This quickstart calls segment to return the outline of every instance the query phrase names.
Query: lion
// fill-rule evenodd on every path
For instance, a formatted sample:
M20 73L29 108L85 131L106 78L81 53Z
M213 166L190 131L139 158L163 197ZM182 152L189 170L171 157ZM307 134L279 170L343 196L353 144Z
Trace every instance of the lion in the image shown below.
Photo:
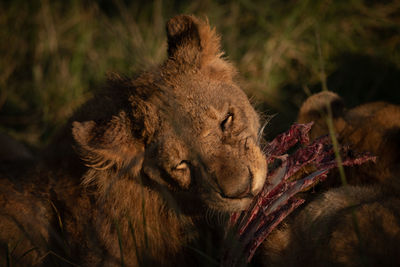
M76 112L65 128L44 151L43 156L28 168L18 166L1 168L0 185L0 248L7 257L1 257L1 265L40 266L66 265L95 266L185 266L209 260L201 255L208 247L201 244L219 240L214 235L214 227L207 219L207 214L215 214L220 218L229 213L245 209L264 184L266 175L266 161L258 143L259 117L246 96L236 82L236 71L233 65L224 58L220 46L220 38L207 22L193 16L179 15L167 21L167 59L159 66L130 78L116 74L110 75L106 86Z
M314 139L329 132L326 119L329 104L335 130L340 144L348 144L355 150L367 152L377 155L377 163L371 163L347 169L346 175L350 185L340 186L340 180L337 172L329 176L327 181L322 182L312 193L308 192L303 193L307 200L306 205L296 212L268 237L259 251L261 265L266 266L400 266L400 205L399 162L400 107L392 104L381 102L369 103L347 110L339 96L332 92L321 92L310 97L303 103L298 116L298 121L302 123L314 121L310 137Z
M312 139L329 133L326 121L327 109L327 104L331 107L334 129L340 144L349 145L354 150L360 152L369 152L377 157L376 163L371 162L357 167L348 168L346 174L350 184L358 185L365 184L383 183L387 180L399 175L400 153L400 106L384 102L375 102L363 104L350 109L345 108L344 101L335 93L328 91L318 93L309 97L301 106L298 116L298 123L315 122L310 133ZM340 179L334 181L330 180L325 186L339 185Z
M290 218L280 227L271 233L259 251L261 266L371 266L400 266L400 260L400 193L399 186L391 187L381 185L357 186L348 186L331 189L320 195L299 212Z

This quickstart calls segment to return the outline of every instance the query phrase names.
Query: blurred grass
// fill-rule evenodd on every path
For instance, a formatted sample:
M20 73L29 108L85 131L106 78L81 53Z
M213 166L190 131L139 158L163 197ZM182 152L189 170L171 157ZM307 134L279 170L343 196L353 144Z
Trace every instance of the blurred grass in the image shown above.
M108 71L118 71L129 75L163 61L166 56L166 43L164 27L166 20L176 14L185 13L206 16L222 35L223 47L229 59L233 61L240 71L244 88L258 103L261 110L279 114L274 120L269 133L273 134L286 128L288 123L294 120L298 108L306 95L320 90L320 67L315 36L319 35L328 87L342 95L350 106L366 101L383 100L400 103L400 1L388 1L356 0L342 1L290 0L286 1L270 0L205 1L187 2L177 0L135 1L118 0L84 1L17 0L0 2L0 99L0 129L34 147L38 147L48 142L51 136L61 127L76 108L89 98L93 90L101 86Z

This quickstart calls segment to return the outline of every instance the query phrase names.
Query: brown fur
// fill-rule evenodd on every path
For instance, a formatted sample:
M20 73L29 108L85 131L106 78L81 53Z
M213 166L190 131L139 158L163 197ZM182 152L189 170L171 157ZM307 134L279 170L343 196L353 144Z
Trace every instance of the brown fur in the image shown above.
M394 190L392 188L347 186L339 188L332 189L313 201L297 215L293 217L277 230L272 233L264 244L261 250L263 266L399 266L400 262L400 197L398 188Z
M400 154L400 106L382 102L377 102L364 104L351 109L346 109L341 98L333 92L322 92L308 98L303 104L298 115L298 122L302 123L314 121L315 123L311 131L311 137L315 138L322 135L328 134L328 130L326 122L326 108L328 104L331 106L335 131L338 137L339 143L349 145L355 150L361 152L369 152L378 157L375 163L368 163L361 166L348 168L346 173L350 184L366 184L384 181L399 174ZM336 181L329 181L326 185L333 183L337 184L341 181L337 179Z
M245 208L264 183L266 168L265 159L256 141L259 127L258 117L244 93L234 82L235 71L233 66L221 57L219 38L207 23L190 16L176 16L167 23L168 47L168 59L159 67L130 79L113 74L105 88L79 110L66 128L45 151L43 159L27 171L14 170L9 165L3 172L0 182L0 244L5 252L8 248L12 262L22 265L68 265L67 261L86 266L121 266L121 249L125 265L134 266L141 264L180 266L198 261L189 247L201 247L201 243L210 230L205 221L207 212L221 214Z
M364 165L357 168L349 168L346 173L348 181L358 186L331 187L340 185L340 180L337 173L330 176L327 181L323 182L319 186L328 191L314 198L316 194L306 195L310 203L292 216L281 226L270 235L260 250L261 263L265 266L400 266L400 188L398 180L399 152L400 107L381 102L362 105L349 110L345 109L342 99L337 95L331 92L322 92L308 98L302 106L298 118L299 123L315 121L310 137L314 138L328 133L326 121L327 105L331 106L334 125L340 143L350 144L355 150L364 151L369 151L378 156L377 163Z

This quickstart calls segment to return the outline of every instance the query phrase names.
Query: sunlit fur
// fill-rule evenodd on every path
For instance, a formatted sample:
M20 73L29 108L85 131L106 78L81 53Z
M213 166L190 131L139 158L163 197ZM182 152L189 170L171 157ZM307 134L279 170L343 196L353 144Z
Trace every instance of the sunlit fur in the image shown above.
M244 93L235 82L235 69L222 55L218 36L208 23L191 16L176 16L167 23L168 57L162 65L131 78L115 74L110 75L107 85L76 113L65 128L45 151L43 159L28 172L17 170L13 177L2 175L0 206L0 241L3 249L18 244L11 256L13 263L33 247L18 263L24 266L65 264L69 262L85 266L121 266L123 262L127 266L186 266L198 263L199 255L193 247L201 251L201 244L213 230L211 214L219 225L226 219L226 213L245 209L254 195L259 192L265 181L266 162L257 142L259 119ZM213 236L207 242L213 244Z

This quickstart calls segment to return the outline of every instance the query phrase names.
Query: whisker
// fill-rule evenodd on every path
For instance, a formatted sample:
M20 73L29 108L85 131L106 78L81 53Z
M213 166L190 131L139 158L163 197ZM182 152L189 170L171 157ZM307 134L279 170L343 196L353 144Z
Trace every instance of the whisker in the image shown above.
M266 120L263 125L260 129L257 137L257 144L259 147L260 143L261 139L262 139L263 133L265 129L265 128L267 125L277 114L275 114L267 116Z
M218 221L218 226L224 226L227 220L227 217L225 212L219 212Z
M209 208L206 211L206 223L208 226L212 226L213 224L213 216L214 210Z

